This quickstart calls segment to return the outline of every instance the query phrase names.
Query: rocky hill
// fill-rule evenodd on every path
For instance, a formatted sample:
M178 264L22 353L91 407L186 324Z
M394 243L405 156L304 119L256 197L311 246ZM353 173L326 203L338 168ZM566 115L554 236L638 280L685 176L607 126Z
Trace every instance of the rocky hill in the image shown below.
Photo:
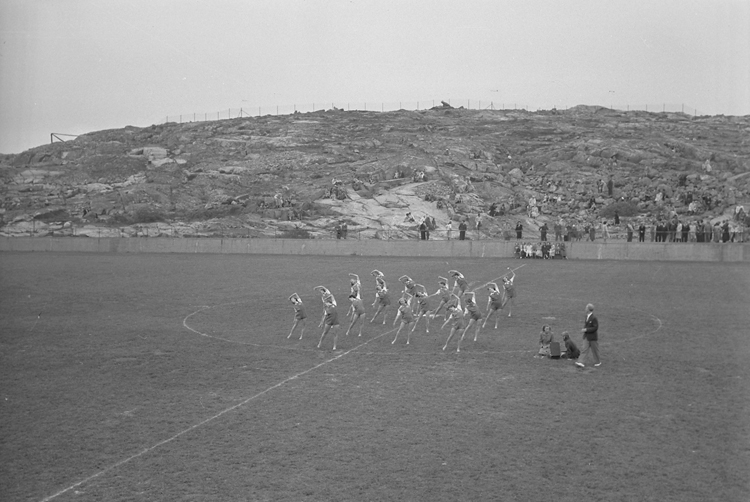
M243 236L331 237L337 223L347 222L350 237L411 238L416 235L416 222L429 215L440 230L449 221L469 220L472 229L479 215L485 235L496 237L519 220L532 235L544 221L550 226L561 218L582 225L614 215L653 218L675 213L681 218L720 218L734 210L735 205L750 200L750 116L693 116L677 113L620 112L598 107L580 106L563 111L467 110L443 106L421 111L373 112L330 110L311 113L135 127L95 132L0 158L1 235L176 236L224 235Z

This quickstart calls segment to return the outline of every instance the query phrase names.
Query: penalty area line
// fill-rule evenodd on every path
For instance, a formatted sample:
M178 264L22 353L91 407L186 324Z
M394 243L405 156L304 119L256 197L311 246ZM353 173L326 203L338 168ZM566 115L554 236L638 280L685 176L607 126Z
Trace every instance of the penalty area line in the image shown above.
M378 339L396 330L395 328L384 332L348 350L326 360L314 366L287 378L260 392L212 416L177 433L170 437L142 450L71 485L41 500L41 502L48 502L109 472L158 448L208 423L213 421L230 412L239 408L256 399L285 384L313 371L339 359L377 339Z

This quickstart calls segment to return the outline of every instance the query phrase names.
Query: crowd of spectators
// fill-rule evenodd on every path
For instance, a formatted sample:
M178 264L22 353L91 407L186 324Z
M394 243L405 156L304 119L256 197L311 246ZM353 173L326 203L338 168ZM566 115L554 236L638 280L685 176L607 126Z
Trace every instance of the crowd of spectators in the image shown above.
M548 241L541 242L530 242L516 243L514 247L514 257L521 259L567 259L567 254L565 242L560 242L552 243Z

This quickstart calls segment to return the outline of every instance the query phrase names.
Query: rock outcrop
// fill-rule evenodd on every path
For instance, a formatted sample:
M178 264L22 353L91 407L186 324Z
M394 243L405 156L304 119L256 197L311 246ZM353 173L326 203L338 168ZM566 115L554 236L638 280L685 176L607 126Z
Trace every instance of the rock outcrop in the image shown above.
M418 220L430 215L440 229L449 221L482 219L484 232L498 237L518 220L533 232L546 221L550 225L562 218L585 225L608 215L615 203L629 215L652 218L670 213L715 219L750 199L750 117L694 117L672 113L620 112L598 107L577 106L566 111L466 110L442 106L423 111L371 112L333 110L302 114L232 119L91 132L72 141L43 145L17 155L0 156L1 233L7 235L241 235L253 237L277 235L291 231L314 237L330 236L336 223L344 220L359 237L415 237Z

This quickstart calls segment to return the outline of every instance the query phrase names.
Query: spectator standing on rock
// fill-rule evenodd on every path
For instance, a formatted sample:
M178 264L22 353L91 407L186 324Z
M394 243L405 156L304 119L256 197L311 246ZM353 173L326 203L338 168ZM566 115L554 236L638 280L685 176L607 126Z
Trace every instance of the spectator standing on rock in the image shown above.
M523 227L523 226L520 221L517 221L516 227L515 228L516 232L516 236L517 240L518 240L522 239Z
M460 224L459 225L459 240L465 240L466 235L467 225L465 220L462 220Z
M610 177L607 183L608 196L612 198L614 185L612 178Z
M593 224L591 224L589 228L589 238L592 243L595 239L596 230L595 229L595 225Z
M615 210L614 215L614 224L619 226L620 222L619 212L616 210Z
M423 240L427 240L427 226L425 220L423 219L419 226L420 235L420 239Z
M548 230L549 230L547 225L546 222L540 228L541 237L541 241L547 241L547 234Z
M562 220L557 220L559 221L555 223L554 227L555 237L555 241L560 241L563 239L562 236L562 229L563 225L562 224Z

